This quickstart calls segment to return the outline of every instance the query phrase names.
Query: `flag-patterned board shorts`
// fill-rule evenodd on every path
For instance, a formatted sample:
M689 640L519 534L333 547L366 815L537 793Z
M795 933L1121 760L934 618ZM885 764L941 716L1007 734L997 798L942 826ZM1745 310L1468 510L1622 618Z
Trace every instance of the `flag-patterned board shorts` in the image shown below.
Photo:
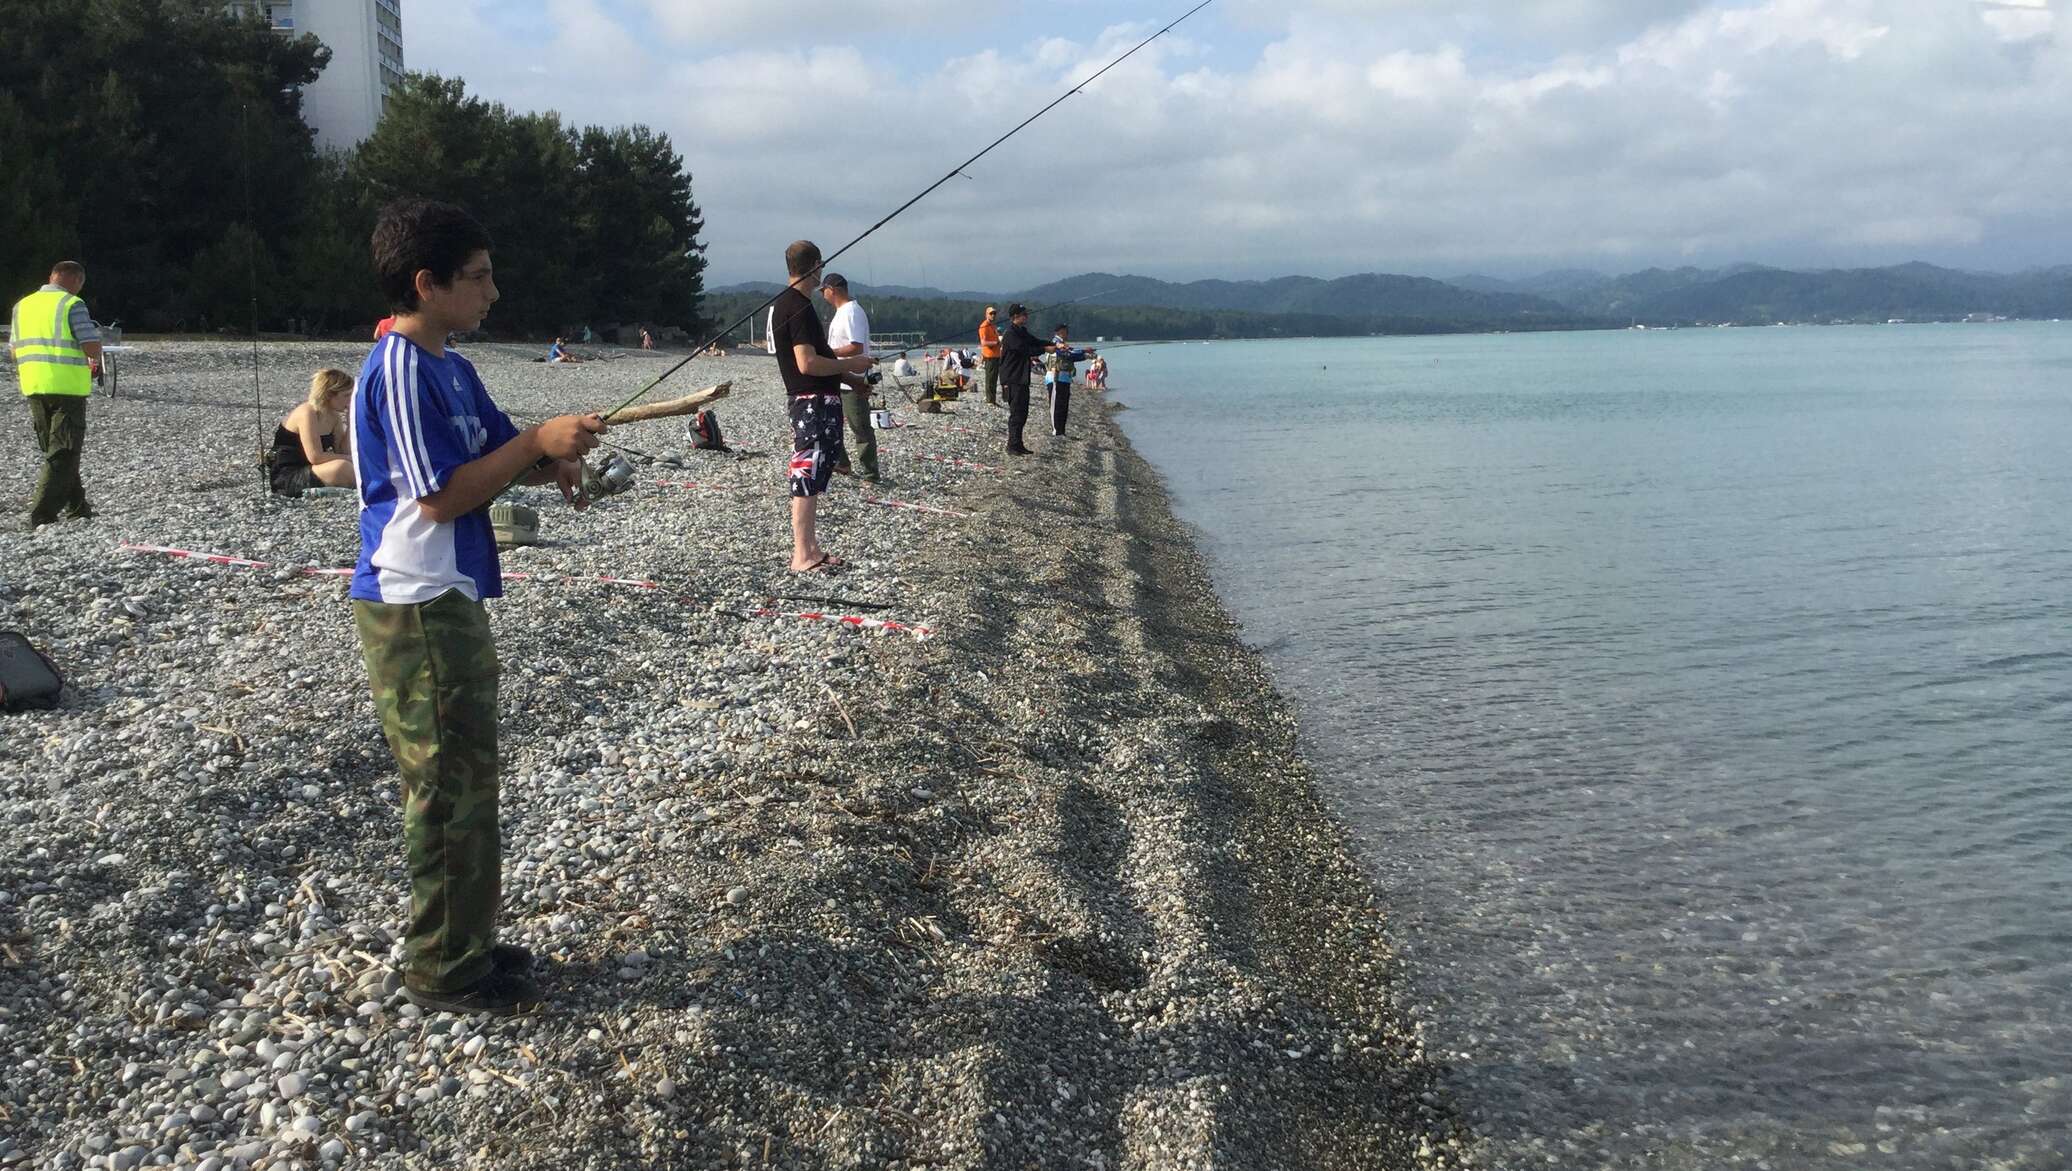
M794 438L794 452L789 465L790 495L797 497L812 497L826 493L833 473L849 471L849 462L844 441L844 419L840 394L828 395L800 395L789 398L788 403Z

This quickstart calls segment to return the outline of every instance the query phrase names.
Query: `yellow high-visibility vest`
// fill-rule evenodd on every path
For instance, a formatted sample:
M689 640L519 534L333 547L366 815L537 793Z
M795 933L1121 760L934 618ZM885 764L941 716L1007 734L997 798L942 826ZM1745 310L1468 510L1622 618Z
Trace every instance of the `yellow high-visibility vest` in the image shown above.
M22 299L14 307L12 322L12 346L23 394L91 396L92 383L88 357L73 334L69 319L72 305L80 298L65 291L40 290Z

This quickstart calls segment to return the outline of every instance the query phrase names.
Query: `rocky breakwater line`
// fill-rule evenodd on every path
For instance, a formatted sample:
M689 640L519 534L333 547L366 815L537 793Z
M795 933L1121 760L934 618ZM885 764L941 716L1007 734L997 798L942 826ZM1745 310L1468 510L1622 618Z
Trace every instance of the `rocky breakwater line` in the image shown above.
M692 453L674 423L624 428L613 437L654 457L637 489L576 516L535 491L548 543L506 557L518 579L491 609L504 664L505 937L541 954L545 1004L503 1021L421 1013L401 997L394 965L404 904L396 781L359 665L341 578L308 571L349 564L357 545L350 499L270 500L255 489L250 377L237 346L157 343L130 357L120 401L94 401L86 474L99 519L21 531L33 452L21 399L0 383L0 621L45 645L70 678L62 709L0 718L0 1166L109 1167L1379 1167L1460 1165L1464 1156L1415 1028L1398 1010L1376 908L1296 751L1292 719L1222 612L1155 479L1094 409L1074 436L1001 473L953 460L999 464L996 411L973 402L880 434L892 498L942 511L885 508L844 484L823 517L828 543L854 566L835 576L785 574L784 424L768 359L699 360L682 385L735 380L721 414L742 453ZM475 353L496 396L521 417L609 404L663 368L654 354L557 369L491 346ZM317 365L355 366L361 348L278 345L261 354L266 430ZM239 555L257 568L118 551L123 543ZM933 629L933 636L798 616L851 615Z

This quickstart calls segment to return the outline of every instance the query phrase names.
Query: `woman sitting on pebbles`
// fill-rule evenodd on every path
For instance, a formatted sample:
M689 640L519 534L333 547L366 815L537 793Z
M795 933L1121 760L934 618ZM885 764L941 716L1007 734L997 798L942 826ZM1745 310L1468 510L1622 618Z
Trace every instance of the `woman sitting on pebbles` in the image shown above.
M354 385L350 375L332 367L313 374L307 400L281 420L274 437L270 487L275 494L299 498L305 490L318 486L351 487L357 484L347 428L342 417Z

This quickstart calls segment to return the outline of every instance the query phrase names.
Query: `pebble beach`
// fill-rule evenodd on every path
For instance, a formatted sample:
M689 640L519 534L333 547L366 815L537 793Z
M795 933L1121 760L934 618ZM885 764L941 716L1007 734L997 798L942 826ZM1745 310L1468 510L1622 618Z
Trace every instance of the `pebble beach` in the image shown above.
M489 606L502 662L503 939L537 952L544 1002L510 1019L423 1013L403 999L396 970L405 896L397 776L369 697L342 576L358 553L352 497L265 495L252 454L322 365L357 371L365 345L269 342L259 348L257 419L250 344L136 340L115 396L92 399L83 472L96 519L25 528L38 455L11 366L0 372L0 629L20 630L54 659L69 684L58 711L0 714L0 1168L376 1168L1438 1168L1473 1164L1399 980L1376 897L1302 757L1294 716L1224 610L1159 481L1114 424L1123 389L1075 395L1072 433L1005 467L1002 411L972 394L941 415L919 414L885 381L898 426L879 431L884 486L838 478L819 523L846 571L792 576L783 478L789 439L774 362L762 355L692 360L654 398L730 380L717 410L735 452L692 451L681 418L615 427L607 439L635 450L636 487L575 513L549 488L512 493L540 511L542 545L505 551L506 595ZM520 423L619 403L681 356L607 349L580 367L540 365L534 346L462 347Z

